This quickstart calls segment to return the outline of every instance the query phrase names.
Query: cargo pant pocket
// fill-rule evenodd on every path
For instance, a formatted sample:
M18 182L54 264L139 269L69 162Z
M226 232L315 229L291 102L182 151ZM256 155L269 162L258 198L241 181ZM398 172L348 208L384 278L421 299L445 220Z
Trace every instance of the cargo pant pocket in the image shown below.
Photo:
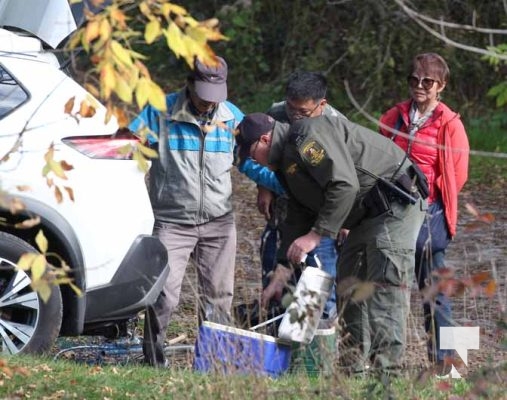
M410 285L412 281L414 274L413 270L414 266L414 249L409 248L406 243L402 242L388 241L381 239L377 239L377 248L383 260L381 264L379 281L388 285L401 286Z

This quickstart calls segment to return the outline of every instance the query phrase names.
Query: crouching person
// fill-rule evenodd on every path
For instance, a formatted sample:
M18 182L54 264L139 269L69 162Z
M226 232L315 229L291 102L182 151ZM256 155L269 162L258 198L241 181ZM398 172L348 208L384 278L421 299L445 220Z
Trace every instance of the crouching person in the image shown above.
M341 228L350 230L337 266L338 296L344 284L352 289L359 282L371 282L373 290L368 298L360 300L340 298L338 310L342 306L348 346L356 355L348 360L342 360L350 372L362 372L369 364L384 372L399 371L406 344L406 335L410 288L413 277L413 267L416 238L423 221L426 205L419 188L424 186L424 175L418 174L403 150L387 139L364 127L337 117L323 116L296 121L291 126L277 122L266 114L256 113L247 116L239 125L237 139L240 158L248 157L274 170L287 191L289 198L288 212L282 228L282 242L278 256L279 262L286 265L299 265L302 258L319 244L322 237L336 238ZM273 298L279 298L291 273L285 266L278 265L270 284L264 289L262 301L265 305Z

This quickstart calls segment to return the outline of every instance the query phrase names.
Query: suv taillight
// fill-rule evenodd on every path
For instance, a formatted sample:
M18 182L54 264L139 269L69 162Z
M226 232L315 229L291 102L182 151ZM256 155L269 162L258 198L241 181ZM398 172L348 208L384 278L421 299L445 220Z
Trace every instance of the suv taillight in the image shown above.
M83 154L91 158L98 159L114 159L123 160L132 159L132 153L138 143L140 143L140 139L136 136L130 133L121 133L121 134L90 136L79 136L63 138L62 142Z

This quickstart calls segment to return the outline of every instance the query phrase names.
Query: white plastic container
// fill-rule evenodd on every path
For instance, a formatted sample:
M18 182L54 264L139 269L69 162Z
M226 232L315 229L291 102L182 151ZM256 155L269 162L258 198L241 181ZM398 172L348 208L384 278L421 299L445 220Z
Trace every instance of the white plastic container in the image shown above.
M331 275L320 269L315 267L305 267L295 289L293 302L288 307L282 319L278 332L278 336L280 339L307 344L312 341L316 331L323 312L324 306L333 285L333 279ZM297 320L291 323L291 316L297 315Z

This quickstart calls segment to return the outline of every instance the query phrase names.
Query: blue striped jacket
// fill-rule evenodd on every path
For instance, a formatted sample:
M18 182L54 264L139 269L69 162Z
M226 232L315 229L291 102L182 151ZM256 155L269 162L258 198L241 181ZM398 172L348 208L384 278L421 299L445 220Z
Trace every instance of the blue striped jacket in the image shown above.
M154 133L156 137L150 137L150 144L159 151L159 159L153 159L149 174L149 194L155 216L159 221L190 225L200 225L232 211L232 186L230 173L233 163L235 141L233 131L245 115L236 106L227 101L220 103L212 117L202 128L195 116L190 112L186 89L166 95L167 112L163 114L148 104L128 127L136 133L139 129L148 129Z

